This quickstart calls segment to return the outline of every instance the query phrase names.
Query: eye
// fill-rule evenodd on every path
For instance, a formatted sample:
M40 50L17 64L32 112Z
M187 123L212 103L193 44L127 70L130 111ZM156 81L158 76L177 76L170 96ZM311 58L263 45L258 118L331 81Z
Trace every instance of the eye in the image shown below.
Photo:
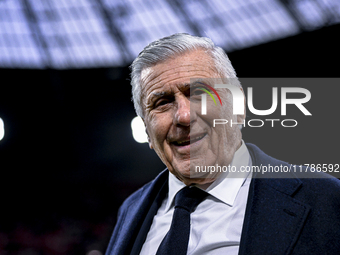
M204 93L204 91L200 89L192 89L191 92L191 96L198 96Z
M166 104L170 103L170 100L168 99L162 99L158 100L155 104L155 108L159 107L160 106L166 105Z

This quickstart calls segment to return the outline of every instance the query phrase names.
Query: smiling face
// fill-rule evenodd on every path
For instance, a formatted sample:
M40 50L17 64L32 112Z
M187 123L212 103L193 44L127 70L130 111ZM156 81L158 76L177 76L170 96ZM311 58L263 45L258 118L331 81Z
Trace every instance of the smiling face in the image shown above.
M200 94L202 90L191 88L194 80L198 79L219 78L212 59L208 54L201 50L195 50L168 60L142 71L142 100L144 115L144 121L149 138L150 148L154 149L162 161L175 176L187 185L194 183L203 184L213 182L217 176L205 175L190 179L190 167L197 165L213 166L217 164L221 166L228 166L232 160L235 152L241 144L241 133L237 125L218 125L213 128L213 119L226 119L241 122L245 116L232 117L231 95L227 89L216 89L221 97L224 107L213 105L212 99L207 99L208 109L207 115L201 115L201 109Z

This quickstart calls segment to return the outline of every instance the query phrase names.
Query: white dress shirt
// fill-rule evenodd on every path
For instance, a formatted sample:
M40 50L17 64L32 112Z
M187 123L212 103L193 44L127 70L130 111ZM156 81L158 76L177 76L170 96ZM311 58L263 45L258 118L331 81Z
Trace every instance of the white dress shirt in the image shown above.
M200 254L219 255L221 254L234 255L238 254L239 247L243 223L251 178L251 174L245 172L244 174L236 173L228 173L228 178L219 178L212 183L205 191L209 193L208 197L198 205L195 211L191 213L191 227L187 254ZM152 255L156 253L161 242L167 233L170 227L174 211L174 198L178 191L186 185L176 178L173 174L169 172L169 191L153 220L152 224L140 253L142 255ZM242 140L242 146L236 151L231 165L238 169L242 166L246 165L251 166L251 159L248 150ZM236 174L238 178L232 178Z

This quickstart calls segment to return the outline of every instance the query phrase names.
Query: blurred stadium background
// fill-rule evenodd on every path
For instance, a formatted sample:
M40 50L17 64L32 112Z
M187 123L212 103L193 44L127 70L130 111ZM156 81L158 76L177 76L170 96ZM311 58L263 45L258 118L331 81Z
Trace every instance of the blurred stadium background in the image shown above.
M115 222L118 207L126 197L139 187L153 178L164 166L146 144L140 144L133 140L130 124L135 115L131 101L128 66L144 46L156 39L177 32L182 32L209 37L227 52L237 72L239 77L339 77L339 55L340 1L333 0L156 0L0 0L0 117L3 122L4 134L0 142L0 185L1 189L0 254L36 255L45 254L84 254L99 255L104 253ZM336 151L323 155L314 150L296 155L301 148L297 147L295 151L272 151L271 155L297 164L310 163L311 157L324 164L336 159ZM271 150L273 141L264 140L261 132L245 129L245 140L259 144L264 151ZM313 145L327 146L337 130L331 128L327 134L313 136ZM275 141L284 145L293 142L285 137L275 137ZM297 136L302 141L309 141L304 129Z

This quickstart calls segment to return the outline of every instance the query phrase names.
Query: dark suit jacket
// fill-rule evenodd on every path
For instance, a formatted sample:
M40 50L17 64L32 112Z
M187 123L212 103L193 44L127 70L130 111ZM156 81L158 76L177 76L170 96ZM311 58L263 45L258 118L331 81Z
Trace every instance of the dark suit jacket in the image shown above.
M264 255L295 254L340 254L340 181L334 178L325 178L325 173L314 173L314 178L305 178L299 173L289 173L285 176L290 178L270 178L271 174L265 175L266 178L253 178L250 187L241 239L239 254L249 255L254 254ZM139 254L154 217L167 191L168 171L164 170L152 181L134 193L124 202L119 211L117 223L114 230L107 250L105 255ZM290 166L289 164L275 159L267 155L254 145L246 144L252 158L253 165Z

